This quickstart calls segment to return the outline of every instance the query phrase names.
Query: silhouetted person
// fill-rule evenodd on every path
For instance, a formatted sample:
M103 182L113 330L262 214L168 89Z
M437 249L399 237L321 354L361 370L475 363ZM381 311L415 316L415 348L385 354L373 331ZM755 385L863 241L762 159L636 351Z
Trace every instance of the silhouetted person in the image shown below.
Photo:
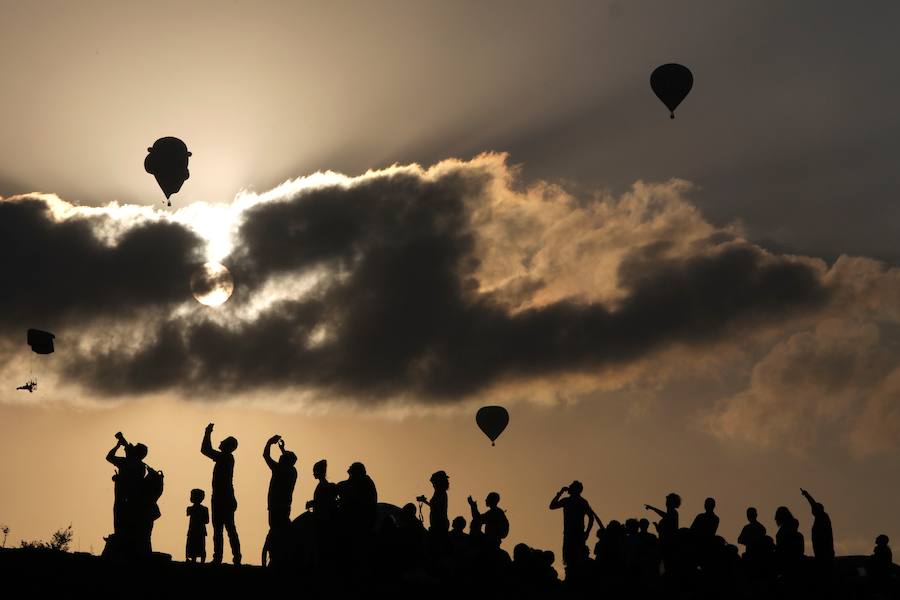
M160 515L156 501L161 493L161 473L153 471L150 482L144 481L148 476L148 469L143 461L149 451L144 444L129 444L121 433L116 433L117 443L107 454L106 460L118 468L117 472L114 476L114 529L118 549L128 555L135 556L147 555L151 552L150 537L154 520ZM124 448L124 456L117 456L118 448Z
M681 497L675 493L669 493L666 497L665 502L666 510L664 511L651 505L645 505L645 509L653 511L660 516L660 520L655 524L659 538L659 546L662 559L667 571L671 571L678 553L679 518L678 509L681 505Z
M745 546L745 552L752 555L758 548L766 536L766 529L758 520L758 514L756 508L750 506L746 511L748 523L743 527L738 539L738 543Z
M331 523L334 517L337 505L336 498L336 484L327 480L327 461L323 459L316 462L313 467L313 476L318 482L314 492L313 499L306 503L306 510L312 509L318 522L326 522Z
M799 523L787 507L781 506L776 510L775 521L778 527L775 540L775 552L778 563L783 573L789 573L796 570L804 555L804 537L799 531Z
M504 511L499 508L500 495L496 492L491 492L486 496L485 503L488 509L485 513L480 513L477 506L477 502L469 495L468 500L474 520L477 520L484 525L483 534L483 538L488 546L494 548L499 548L502 542L507 536L509 532L509 523Z
M186 561L194 562L198 559L203 564L206 559L206 542L207 530L206 526L209 522L209 511L202 503L205 497L205 492L201 489L192 489L190 495L191 505L187 507L186 513L189 518L186 546Z
M708 540L715 537L719 524L719 518L714 512L716 504L715 499L711 498L706 498L704 505L704 512L697 515L694 520L691 526L692 533L699 538L704 540Z
M416 514L416 504L408 503L402 507L397 523L397 531L399 546L399 552L405 564L412 565L419 563L423 558L423 554L427 532Z
M449 530L448 503L449 477L445 471L441 470L432 474L430 478L434 490L430 500L423 495L416 498L418 501L422 502L429 507L429 531L432 536L445 536Z
M312 510L315 526L315 544L319 559L326 562L332 560L335 546L335 531L337 507L337 485L327 480L327 462L324 458L313 464L312 474L317 483L312 500L307 501L305 506L307 510Z
M465 532L466 524L466 519L461 516L457 516L452 520L451 527L449 534L449 538L451 547L456 553L464 550L468 547L469 537Z
M241 562L240 543L235 523L235 514L237 506L233 483L234 461L233 453L238 445L237 439L230 436L221 441L218 450L213 449L210 436L215 425L211 423L207 425L201 447L201 453L214 461L215 465L213 470L211 503L212 513L213 539L214 550L212 562L218 564L222 562L223 546L223 528L227 531L233 557L234 564L238 566Z
M364 464L355 461L348 469L348 479L337 484L338 506L343 519L352 532L358 535L370 535L373 530L376 518L377 504L377 490L373 480L367 473Z
M889 546L889 539L887 535L882 534L876 537L874 550L868 561L868 565L871 576L876 585L881 585L887 581L890 576L893 565L892 552Z
M679 517L677 509L681 506L681 499L679 495L675 493L671 493L666 496L666 511L661 510L651 505L645 505L645 509L650 510L656 513L661 517L660 521L656 523L656 528L661 542L670 540L675 537L679 529Z
M659 556L658 537L649 531L650 520L642 517L638 522L638 535L640 542L639 560L640 572L642 576L647 579L654 578L659 575Z
M829 564L833 561L835 556L832 527L831 521L822 504L818 502L805 490L801 488L801 493L806 499L810 505L812 514L814 518L811 530L811 539L814 555L817 562L821 564Z
M704 503L704 512L697 515L691 525L690 529L692 540L698 555L699 563L705 568L707 567L714 549L716 534L719 524L719 518L714 512L716 504L715 499L711 498L707 498Z
M29 391L29 393L33 393L37 388L37 384L36 380L32 379L24 384L16 388L16 390Z
M290 514L293 494L297 478L297 471L295 466L297 459L295 453L285 450L284 442L279 435L274 435L267 442L264 448L263 457L272 474L270 479L267 502L270 528L284 527L290 524ZM271 447L277 443L282 453L277 462L271 457Z
M564 526L563 537L563 561L566 566L576 568L584 563L588 559L586 541L595 521L594 512L587 500L582 497L583 488L582 483L576 480L569 485L560 489L551 501L548 509L563 509ZM589 520L585 528L585 518ZM560 497L567 493L567 498Z

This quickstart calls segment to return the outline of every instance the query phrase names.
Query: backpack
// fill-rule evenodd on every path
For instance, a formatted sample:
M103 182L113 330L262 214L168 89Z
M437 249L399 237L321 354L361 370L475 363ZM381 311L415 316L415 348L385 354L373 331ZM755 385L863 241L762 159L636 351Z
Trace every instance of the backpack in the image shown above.
M161 471L157 471L149 467L143 480L144 496L151 516L153 520L158 519L161 515L157 503L163 492L163 475Z

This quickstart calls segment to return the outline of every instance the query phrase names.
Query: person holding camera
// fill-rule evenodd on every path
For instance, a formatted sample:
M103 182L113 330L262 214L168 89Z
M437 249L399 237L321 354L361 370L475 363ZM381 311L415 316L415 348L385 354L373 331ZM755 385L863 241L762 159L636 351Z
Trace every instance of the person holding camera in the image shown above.
M430 510L429 519L429 531L432 536L437 535L445 536L449 533L448 500L449 478L445 471L441 470L432 474L430 478L434 491L430 499L426 498L423 494L417 497L417 501L421 502L428 506Z
M586 551L586 540L595 522L595 514L587 500L582 497L583 486L577 479L568 486L563 487L556 493L549 506L550 510L563 509L564 526L563 539L563 562L568 568L577 565L584 561L587 555ZM585 528L585 518L589 519L588 524ZM566 493L567 497L561 497Z
M211 517L213 529L213 556L212 563L221 564L224 546L223 529L227 530L234 564L239 566L241 562L240 543L235 523L235 514L237 506L233 483L233 476L235 460L233 454L238 445L236 438L230 436L221 441L218 450L213 449L210 436L215 425L211 423L206 426L200 452L215 462L213 471L211 505L212 512Z
M118 550L135 557L142 557L151 554L151 538L154 521L159 518L160 514L157 502L162 493L163 483L163 473L147 466L144 461L148 453L147 445L141 444L129 444L120 431L115 434L118 443L107 453L106 460L118 468L114 478L114 531ZM119 448L124 448L124 456L117 456Z
M290 524L290 516L293 494L297 478L297 471L295 466L297 459L296 454L285 449L285 444L280 435L273 435L267 442L263 451L263 458L272 473L268 490L267 504L270 528L282 527ZM271 447L277 444L281 452L280 460L276 461L271 457Z

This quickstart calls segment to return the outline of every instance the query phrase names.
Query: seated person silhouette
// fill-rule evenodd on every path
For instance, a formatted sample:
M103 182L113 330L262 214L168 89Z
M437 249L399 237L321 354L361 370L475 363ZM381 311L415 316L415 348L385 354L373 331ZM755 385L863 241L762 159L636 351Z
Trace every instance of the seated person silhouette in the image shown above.
M738 538L738 544L746 546L745 555L754 555L759 549L766 535L766 529L758 520L758 514L756 508L750 507L745 510L748 522L743 528Z
M500 495L496 492L492 492L487 495L485 502L489 510L480 514L476 503L470 495L467 499L473 516L473 520L477 520L484 524L484 539L489 546L495 548L499 548L503 539L509 534L509 523L504 511L499 508Z

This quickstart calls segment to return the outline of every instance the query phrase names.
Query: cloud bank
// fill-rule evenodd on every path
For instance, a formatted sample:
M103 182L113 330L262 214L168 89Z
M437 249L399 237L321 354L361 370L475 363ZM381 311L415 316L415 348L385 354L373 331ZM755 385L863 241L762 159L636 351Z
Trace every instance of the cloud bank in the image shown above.
M895 377L882 328L899 317L890 302L900 294L895 271L871 260L843 258L830 267L818 259L773 253L744 239L737 228L711 226L686 198L691 186L678 180L654 184L638 182L623 196L577 197L546 181L524 187L504 155L487 154L470 161L447 160L431 167L399 166L354 177L326 173L287 182L264 195L242 194L227 206L193 205L171 214L138 207L79 208L47 194L0 200L0 246L3 281L14 282L0 298L0 327L8 360L21 356L25 328L40 325L58 333L58 379L94 396L119 398L152 393L173 393L184 397L227 398L265 389L294 395L297 402L347 401L372 407L392 403L438 407L490 396L528 396L527 389L582 392L638 383L673 351L698 360L726 344L760 351L747 388L711 407L703 422L721 438L761 443L809 443L815 436L802 432L820 422L837 423L852 413L863 415L844 432L852 441L854 427L900 429L900 421L882 418L894 410ZM237 285L232 299L217 311L199 305L190 296L189 277L211 253L229 268ZM880 371L856 352L862 348L882 357ZM823 325L852 312L856 325ZM834 334L834 327L849 327L855 334ZM804 381L813 387L797 396Z

